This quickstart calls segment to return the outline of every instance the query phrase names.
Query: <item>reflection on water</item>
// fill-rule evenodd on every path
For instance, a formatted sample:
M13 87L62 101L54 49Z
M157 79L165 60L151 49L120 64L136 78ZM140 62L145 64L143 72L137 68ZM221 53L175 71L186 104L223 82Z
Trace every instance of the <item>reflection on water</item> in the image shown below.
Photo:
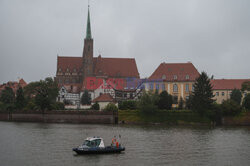
M35 123L22 123L0 122L0 157L1 165L59 165L123 165L214 165L249 165L250 161L250 127L221 128L199 127L190 126L186 127L160 126L140 126L124 125L120 126L112 125L94 125L72 124L57 124ZM82 156L76 155L71 149L82 143L85 138L89 136L102 136L106 145L110 145L113 135L122 135L121 142L126 148L126 152L119 154L89 155Z

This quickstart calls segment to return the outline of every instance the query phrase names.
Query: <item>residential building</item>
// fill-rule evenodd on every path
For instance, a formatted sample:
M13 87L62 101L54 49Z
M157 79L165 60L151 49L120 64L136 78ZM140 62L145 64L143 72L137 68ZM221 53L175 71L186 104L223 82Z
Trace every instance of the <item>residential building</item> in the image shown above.
M213 89L214 98L217 103L220 104L224 101L230 99L231 94L233 90L233 89L237 89L241 90L242 86L243 83L249 81L250 81L250 79L212 79L211 82ZM245 91L243 92L242 93L242 98L244 98L249 91Z

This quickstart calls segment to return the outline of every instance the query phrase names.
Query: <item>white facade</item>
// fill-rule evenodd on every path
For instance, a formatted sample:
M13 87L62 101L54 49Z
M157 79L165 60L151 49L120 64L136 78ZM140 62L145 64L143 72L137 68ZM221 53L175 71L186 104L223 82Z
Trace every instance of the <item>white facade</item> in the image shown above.
M65 100L69 101L72 105L79 105L80 103L80 94L76 93L71 93L67 92L66 88L65 87L61 87L60 91L59 89L59 94L57 98L58 101L60 102L64 102Z

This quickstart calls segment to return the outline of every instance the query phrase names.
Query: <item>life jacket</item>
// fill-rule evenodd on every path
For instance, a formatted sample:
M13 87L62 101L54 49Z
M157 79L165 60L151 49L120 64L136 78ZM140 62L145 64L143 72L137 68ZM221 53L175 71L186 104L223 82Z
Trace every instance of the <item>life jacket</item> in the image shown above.
M116 142L116 146L118 149L119 145L119 144L120 143Z

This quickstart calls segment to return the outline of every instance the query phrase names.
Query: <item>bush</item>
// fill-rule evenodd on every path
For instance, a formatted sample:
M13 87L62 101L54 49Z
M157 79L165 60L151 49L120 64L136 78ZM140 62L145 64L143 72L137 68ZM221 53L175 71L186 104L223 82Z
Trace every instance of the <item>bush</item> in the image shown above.
M65 108L65 107L64 103L60 102L56 102L52 104L52 109L55 110L64 110Z
M137 109L137 102L133 100L126 100L128 101L123 101L119 103L118 104L119 109L122 110L133 110Z
M243 103L243 107L248 110L250 110L250 94L246 94L248 95L244 98Z
M118 111L118 107L113 103L110 103L107 105L106 106L104 109L106 111Z
M25 111L36 110L36 106L34 102L32 100L30 101L29 101L27 105L26 105L24 109Z
M100 110L100 106L97 102L91 106L91 109L96 110Z
M226 100L228 101L224 101L221 105L221 109L223 113L224 116L234 116L240 113L241 112L241 108L239 104L233 100Z

